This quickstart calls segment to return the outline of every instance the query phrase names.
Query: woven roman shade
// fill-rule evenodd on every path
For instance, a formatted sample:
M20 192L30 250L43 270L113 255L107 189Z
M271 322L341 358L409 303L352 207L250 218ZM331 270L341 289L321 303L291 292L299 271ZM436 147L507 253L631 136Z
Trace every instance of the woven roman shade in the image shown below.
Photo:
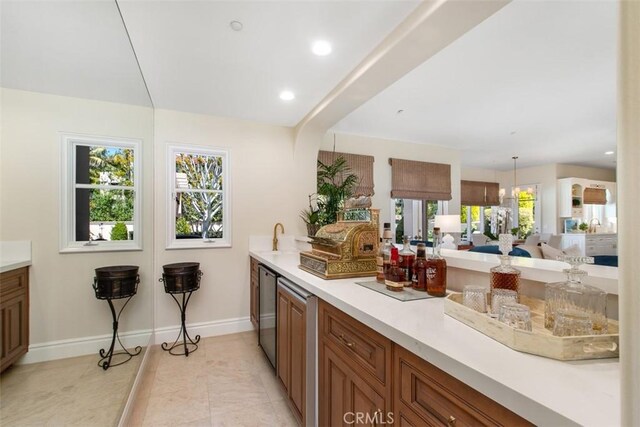
M471 206L495 206L500 204L499 199L499 184L490 182L473 181L461 180L461 204Z
M335 160L337 158L341 156L346 160L346 163L350 169L349 174L353 174L357 176L358 182L353 195L354 197L361 196L370 196L374 195L374 189L373 166L374 158L373 156L344 153L329 151L319 151L318 156L318 160L324 164L332 164Z
M587 187L589 188L585 188L583 195L583 204L589 204L604 205L607 203L606 196L606 190L602 188L593 188Z
M451 166L446 164L423 162L399 159L389 159L392 169L392 180L391 197L420 200L451 200Z

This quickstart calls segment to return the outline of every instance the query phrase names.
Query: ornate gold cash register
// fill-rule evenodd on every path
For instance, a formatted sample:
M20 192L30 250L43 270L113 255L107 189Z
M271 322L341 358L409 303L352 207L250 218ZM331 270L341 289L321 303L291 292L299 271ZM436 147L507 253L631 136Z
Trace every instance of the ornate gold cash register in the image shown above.
M321 227L316 235L311 237L312 251L300 252L300 268L306 271L325 279L376 276L376 259L379 241L379 209L347 209L339 214L338 222Z

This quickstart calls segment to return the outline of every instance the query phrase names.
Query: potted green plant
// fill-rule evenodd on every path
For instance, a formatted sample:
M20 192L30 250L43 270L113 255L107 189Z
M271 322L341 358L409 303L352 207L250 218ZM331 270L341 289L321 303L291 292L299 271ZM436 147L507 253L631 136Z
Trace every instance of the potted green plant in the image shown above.
M300 217L306 225L307 229L308 236L314 236L320 228L321 224L319 223L320 217L320 212L317 206L314 208L312 203L314 195L309 195L309 205L308 209L305 209L300 212Z
M589 227L587 223L583 222L578 227L581 231L585 232L587 231Z
M319 215L318 221L322 226L336 222L338 213L343 207L345 200L352 196L359 179L355 174L351 174L345 159L340 155L330 164L325 164L320 161L317 164L317 196Z

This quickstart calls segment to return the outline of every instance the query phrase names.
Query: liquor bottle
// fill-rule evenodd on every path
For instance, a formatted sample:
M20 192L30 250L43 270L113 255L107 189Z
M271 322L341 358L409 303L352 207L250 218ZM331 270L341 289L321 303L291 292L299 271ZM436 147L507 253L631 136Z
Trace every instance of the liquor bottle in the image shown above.
M499 257L500 261L500 265L490 268L490 282L491 290L496 289L507 289L515 291L518 293L518 301L519 299L519 283L521 271L511 266L511 256L508 255L512 248L512 241L513 237L509 234L499 234L499 248L502 253Z
M427 292L429 295L441 297L446 295L447 266L446 261L440 254L441 246L440 228L436 227L433 230L434 235L433 254L428 257L426 263L426 276Z
M412 288L416 290L423 291L427 291L426 278L426 247L424 243L418 243L417 248L417 255L413 265Z
M377 282L384 284L385 282L385 273L388 269L390 260L390 251L392 246L391 241L392 236L391 231L391 227L390 223L384 223L384 229L382 238L384 243L380 247L377 255L376 262L377 269L376 274L376 278Z
M390 253L391 251L390 260L390 266L385 275L385 284L387 288L392 291L402 291L404 287L405 277L404 270L398 266L398 260L399 256L397 247L392 247Z
M409 236L403 236L403 247L399 254L399 265L405 272L405 287L409 287L412 286L413 266L416 256L415 252L411 251L410 245Z

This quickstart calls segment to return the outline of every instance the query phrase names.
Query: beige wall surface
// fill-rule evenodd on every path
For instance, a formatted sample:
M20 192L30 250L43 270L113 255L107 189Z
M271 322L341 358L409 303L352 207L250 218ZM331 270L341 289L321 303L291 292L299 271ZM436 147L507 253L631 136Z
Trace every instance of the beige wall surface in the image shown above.
M244 320L248 326L249 304L249 269L248 244L250 235L271 235L275 223L282 222L288 234L293 234L301 221L298 217L300 209L306 205L306 200L300 201L293 196L296 184L293 161L293 132L291 128L260 124L253 122L165 110L155 110L155 205L156 277L160 277L163 265L176 262L200 262L203 275L200 289L192 295L187 312L187 322L206 324L227 319ZM232 247L170 250L166 250L167 190L167 148L169 144L192 145L227 149L230 157L230 167ZM164 328L179 325L180 317L176 304L159 286L156 293L156 328ZM309 164L308 168L315 168L315 164Z
M153 112L150 108L5 89L1 89L2 118L0 172L0 240L32 240L32 263L30 275L30 345L110 334L113 325L107 302L96 299L92 286L95 268L110 265L131 264L140 266L141 281L137 294L127 307L120 321L119 330L123 332L152 328L152 287L156 284L152 272L152 202L153 198L152 163ZM61 141L60 132L143 139L143 251L59 254L60 200L60 172Z
M479 181L490 182L499 182L498 171L493 169L476 168L461 166L461 180Z
M616 168L609 169L589 167L566 164L557 164L557 178L580 178L604 181L612 182L616 182ZM614 160L612 159L612 165Z
M459 213L460 207L460 152L440 146L413 143L346 134L336 134L335 151L371 155L375 157L374 166L374 174L375 194L372 200L373 207L380 209L380 223L391 222L390 195L391 187L391 167L388 162L388 158L395 158L420 161L451 164L452 200L448 202L449 214ZM333 133L327 133L324 138L321 149L331 151L334 143Z

